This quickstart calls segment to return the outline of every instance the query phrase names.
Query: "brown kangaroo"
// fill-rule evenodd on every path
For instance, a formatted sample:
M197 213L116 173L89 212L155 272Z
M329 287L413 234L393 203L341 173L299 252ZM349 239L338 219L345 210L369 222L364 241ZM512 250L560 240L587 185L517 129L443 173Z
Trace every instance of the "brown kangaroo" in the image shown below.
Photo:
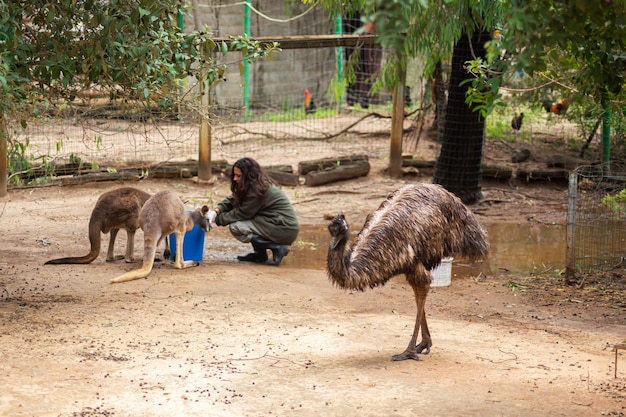
M209 232L211 223L215 220L216 214L205 205L191 212L187 212L181 199L171 191L162 191L152 196L144 205L139 216L139 220L144 236L144 247L143 264L141 268L129 271L111 280L111 283L120 283L147 277L152 270L157 248L162 241L166 239L166 250L167 248L167 237L172 233L176 233L176 247L174 267L178 269L200 265L194 261L183 261L183 241L185 233L191 230L195 225L199 225L205 232Z
M110 237L106 260L108 262L124 259L128 262L133 262L134 242L134 235L139 226L139 213L144 203L150 198L150 194L138 189L130 187L123 187L103 193L98 199L92 212L89 223L89 239L91 247L90 251L86 256L72 257L67 257L49 260L44 264L87 264L92 262L99 256L101 245L101 233L105 234L110 232ZM114 256L114 244L119 229L125 229L127 233L127 243L125 256Z

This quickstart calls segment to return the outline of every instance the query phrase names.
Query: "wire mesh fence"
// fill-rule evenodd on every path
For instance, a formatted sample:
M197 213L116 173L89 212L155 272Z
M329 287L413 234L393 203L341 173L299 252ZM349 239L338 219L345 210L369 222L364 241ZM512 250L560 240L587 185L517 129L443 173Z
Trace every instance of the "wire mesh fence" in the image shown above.
M391 118L390 94L385 90L374 90L373 81L384 62L385 54L377 45L364 45L357 48L329 47L282 50L274 58L253 63L243 73L237 70L241 56L226 56L231 70L226 78L212 89L211 133L212 159L232 160L245 155L256 158L261 164L268 165L276 162L296 164L301 159L322 158L357 153L367 153L371 158L384 157L388 153ZM64 163L79 160L106 168L133 165L148 166L162 162L198 159L199 116L188 109L174 108L176 104L163 103L163 108L146 110L128 103L111 102L108 98L93 92L76 103L38 103L13 120L9 138L12 148L13 168L20 168L20 162L42 161ZM359 27L360 16L330 16L317 6L294 3L287 8L283 1L250 2L249 36L291 36L352 33ZM199 20L210 27L216 37L243 33L246 2L204 0L198 2ZM354 56L358 56L353 79L345 80L343 70ZM412 91L414 106L421 105L417 80ZM181 80L181 88L194 89L195 80ZM190 13L185 20L185 26L193 30Z
M570 279L579 274L584 274L601 271L607 271L623 266L626 253L626 168L613 164L610 170L604 169L600 166L584 166L578 168L570 174L569 196L567 230L567 252L566 257L567 273Z

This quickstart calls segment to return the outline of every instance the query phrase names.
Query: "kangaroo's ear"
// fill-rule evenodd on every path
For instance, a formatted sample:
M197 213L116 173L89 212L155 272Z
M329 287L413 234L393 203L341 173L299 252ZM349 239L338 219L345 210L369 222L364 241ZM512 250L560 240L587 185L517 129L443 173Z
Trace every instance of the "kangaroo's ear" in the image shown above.
M205 206L202 206L202 214L205 215L206 215L207 212L208 214L209 208L207 205L203 205Z

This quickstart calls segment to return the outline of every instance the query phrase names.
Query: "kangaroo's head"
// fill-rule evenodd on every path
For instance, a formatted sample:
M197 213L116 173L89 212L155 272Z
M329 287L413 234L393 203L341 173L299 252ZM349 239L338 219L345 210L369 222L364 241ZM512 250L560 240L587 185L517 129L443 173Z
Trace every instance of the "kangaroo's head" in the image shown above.
M194 224L200 226L205 232L209 232L211 229L211 224L215 218L215 211L209 210L209 208L206 204L201 207L198 207L190 214Z

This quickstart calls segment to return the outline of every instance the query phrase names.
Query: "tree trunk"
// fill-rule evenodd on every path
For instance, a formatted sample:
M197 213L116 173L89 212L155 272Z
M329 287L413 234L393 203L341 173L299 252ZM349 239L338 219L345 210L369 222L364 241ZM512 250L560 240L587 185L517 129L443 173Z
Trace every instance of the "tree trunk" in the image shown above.
M389 172L390 177L395 178L402 178L402 144L404 113L404 90L406 79L406 69L402 63L403 59L398 56L398 65L399 79L394 89L392 102L393 104L393 109L391 127L390 149Z
M465 62L486 55L484 43L490 39L490 35L486 32L477 31L471 39L465 34L454 47L448 97L443 128L441 151L435 169L433 181L455 194L466 204L474 203L482 198L481 187L481 163L485 121L479 113L474 111L465 101L465 93L468 87L459 85L469 77L465 68Z
M0 112L0 197L6 196L8 192L8 136L6 122L1 111Z

